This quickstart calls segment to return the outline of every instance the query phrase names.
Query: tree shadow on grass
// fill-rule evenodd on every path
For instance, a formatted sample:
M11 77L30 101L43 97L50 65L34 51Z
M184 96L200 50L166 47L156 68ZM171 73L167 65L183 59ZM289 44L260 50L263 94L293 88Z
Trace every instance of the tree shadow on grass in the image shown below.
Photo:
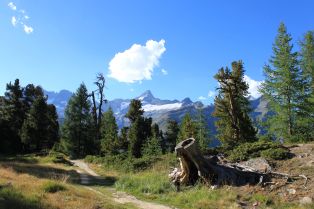
M34 156L30 155L6 155L4 156L0 156L0 161L9 162L16 162L32 164L38 163L38 159L34 158Z
M108 176L109 177L97 177L87 174L81 174L74 170L73 169L69 170L47 166L40 165L36 164L25 163L15 162L0 162L0 166L13 169L17 173L25 173L34 176L38 178L50 179L54 180L70 182L71 183L92 186L111 186L116 182L116 178Z
M116 178L111 176L101 177L97 177L86 174L84 174L81 176L81 180L80 184L82 185L89 186L110 186L114 185L117 179Z

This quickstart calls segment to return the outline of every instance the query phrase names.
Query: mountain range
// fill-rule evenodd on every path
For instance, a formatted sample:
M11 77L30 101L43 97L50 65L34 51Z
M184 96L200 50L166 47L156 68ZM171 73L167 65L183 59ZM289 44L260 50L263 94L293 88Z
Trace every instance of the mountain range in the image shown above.
M194 102L188 97L180 101L178 100L167 100L155 98L150 90L149 89L134 99L142 100L142 107L145 111L144 115L147 117L152 117L153 121L158 124L163 131L166 131L167 121L169 119L175 120L180 123L185 114L188 113L195 117L200 108L202 110L209 129L212 133L217 133L214 125L215 119L212 115L212 113L214 110L214 105L204 105L198 101ZM107 102L103 107L103 111L107 111L110 106L114 113L119 128L129 125L129 121L124 116L128 111L131 98L129 99L115 99ZM67 90L62 90L59 92L45 91L45 93L48 97L48 103L56 105L57 112L61 121L64 117L64 112L67 104L69 100L73 93ZM251 115L253 121L262 120L268 112L267 101L262 97L255 99L251 98L250 102L252 110Z

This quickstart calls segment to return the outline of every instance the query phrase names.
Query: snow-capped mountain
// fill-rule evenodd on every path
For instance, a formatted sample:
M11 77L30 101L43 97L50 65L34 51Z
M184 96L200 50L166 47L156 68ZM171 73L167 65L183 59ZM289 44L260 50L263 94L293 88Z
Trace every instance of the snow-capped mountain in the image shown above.
M194 102L189 98L186 98L181 101L177 100L165 100L154 97L151 91L148 90L136 98L142 101L142 106L145 112L144 115L147 117L152 117L153 121L160 125L162 130L166 130L167 122L168 119L176 120L179 123L186 113L189 113L193 116L195 116L200 108L203 110L208 126L212 133L217 132L214 125L215 119L212 115L214 109L213 105L204 106L200 101ZM129 125L129 121L123 116L128 112L129 106L131 99L116 99L109 101L104 105L103 110L106 111L110 107L111 107L115 115L119 128ZM45 93L48 97L48 103L52 103L56 106L58 114L62 121L64 114L65 109L68 102L73 93L67 90L63 90L59 92L53 92L45 91ZM253 120L259 119L260 120L268 113L267 102L263 97L257 98L259 99L250 100L252 109L253 110L251 114Z
M144 93L134 99L142 100L142 107L145 111L144 115L147 117L152 117L154 122L156 122L160 125L162 129L166 129L166 122L170 113L176 112L180 112L180 110L185 110L188 106L195 110L199 106L199 102L194 103L188 98L183 99L182 101L174 100L164 100L154 97L151 91L147 90ZM104 105L104 110L107 110L110 106L115 114L115 116L119 127L128 126L130 122L123 116L127 113L130 103L130 99L126 99L124 100L120 99L116 99L111 101ZM181 117L177 118L178 122L181 120Z
M68 102L73 93L67 90L62 90L59 92L48 91L44 90L44 94L48 96L48 101L46 101L50 104L54 104L56 107L59 118L63 118L64 116L64 112Z

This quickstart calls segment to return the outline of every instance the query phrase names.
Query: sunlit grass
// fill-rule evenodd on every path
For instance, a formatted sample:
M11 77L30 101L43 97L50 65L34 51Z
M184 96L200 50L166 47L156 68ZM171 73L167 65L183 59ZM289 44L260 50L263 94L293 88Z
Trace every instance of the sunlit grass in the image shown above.
M74 182L69 180L70 175L80 175L74 172L73 167L60 164L55 164L47 160L47 158L36 157L25 156L27 157L20 157L15 161L13 156L7 161L4 157L0 161L0 208L29 209L35 209L39 208L50 209L72 208L83 209L99 209L104 208L113 209L134 208L128 205L122 205L114 202L110 196L102 196Z

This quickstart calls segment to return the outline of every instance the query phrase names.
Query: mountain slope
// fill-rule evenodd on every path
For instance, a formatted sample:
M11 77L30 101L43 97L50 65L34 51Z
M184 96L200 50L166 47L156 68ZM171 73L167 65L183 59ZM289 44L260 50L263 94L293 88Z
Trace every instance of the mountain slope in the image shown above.
M209 130L214 134L216 130L214 125L215 119L212 115L215 106L211 105L204 106L200 101L194 102L189 99L191 98L186 98L181 101L177 100L165 100L154 97L151 91L148 90L136 98L142 101L143 108L145 112L144 115L147 117L152 117L154 122L158 124L163 131L166 131L167 121L169 119L175 120L180 123L182 119L186 113L190 113L193 118L197 115L198 109L202 108L208 125ZM128 112L129 106L131 99L116 99L109 101L104 105L103 110L106 111L110 107L111 107L115 115L119 128L129 125L129 121L123 116ZM72 94L72 93L66 90L63 90L58 93L54 92L45 91L45 93L48 97L48 103L52 103L56 106L59 117L62 118L64 117L64 111L68 101ZM265 117L268 112L267 101L262 97L257 99L251 100L252 113L251 114L253 121L261 120Z

